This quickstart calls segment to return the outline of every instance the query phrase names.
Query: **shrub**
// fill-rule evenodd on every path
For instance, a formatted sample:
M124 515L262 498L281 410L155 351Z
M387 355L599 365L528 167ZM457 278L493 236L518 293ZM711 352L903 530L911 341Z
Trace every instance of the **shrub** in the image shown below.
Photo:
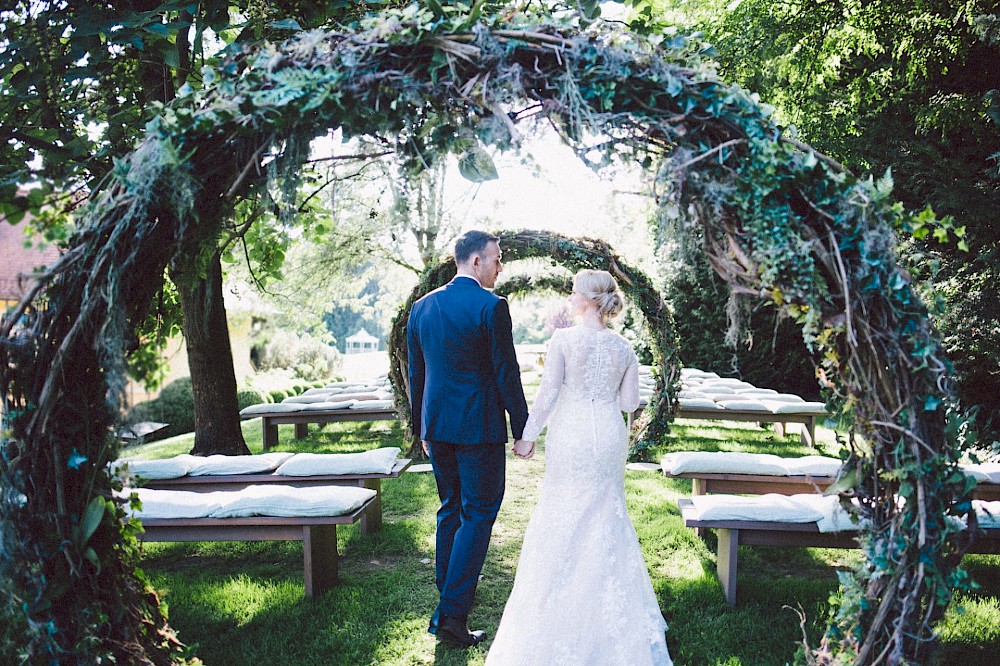
M256 389L250 388L245 388L237 392L239 410L241 410L249 406L269 402L268 397L266 394Z
M336 348L313 336L278 330L273 330L265 341L255 347L258 370L266 371L278 368L292 369L299 378L310 381L327 379L341 365L341 357Z
M290 395L287 392L281 389L275 389L268 392L272 399L271 401L276 403L280 402Z
M162 422L169 426L143 438L148 442L194 431L193 389L190 378L181 378L164 387L157 398L134 405L127 414L126 421L131 424L147 421Z
M167 437L183 433L192 432L195 426L192 383L190 377L179 379L164 387L156 401L162 415L163 421L169 424L163 437Z

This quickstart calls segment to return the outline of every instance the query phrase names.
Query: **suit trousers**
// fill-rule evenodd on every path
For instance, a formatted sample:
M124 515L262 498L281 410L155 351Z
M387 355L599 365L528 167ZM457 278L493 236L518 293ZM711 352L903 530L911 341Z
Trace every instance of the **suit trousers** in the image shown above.
M429 449L441 506L437 513L436 554L436 581L440 594L440 601L431 622L435 626L440 615L467 617L472 606L478 581L486 555L493 527L504 494L506 454L505 442L474 445L430 442Z

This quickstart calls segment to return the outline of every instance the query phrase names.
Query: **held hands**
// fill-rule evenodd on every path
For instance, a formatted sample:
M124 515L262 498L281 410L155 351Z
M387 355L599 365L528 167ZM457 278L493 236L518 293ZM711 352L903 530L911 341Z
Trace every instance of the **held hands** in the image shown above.
M515 442L512 448L514 455L524 460L532 458L535 452L535 442L530 440L518 439Z

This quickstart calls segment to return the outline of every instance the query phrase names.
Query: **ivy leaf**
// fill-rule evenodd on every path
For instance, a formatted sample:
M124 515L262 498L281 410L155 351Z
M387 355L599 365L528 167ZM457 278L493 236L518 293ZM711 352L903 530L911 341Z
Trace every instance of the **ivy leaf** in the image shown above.
M924 402L924 411L935 411L942 402L941 399L935 396L928 396Z
M296 31L302 31L300 24L294 19L289 18L271 22L270 27L274 29Z
M459 158L459 168L461 175L471 182L480 183L499 178L494 162L488 153L481 147L477 145L466 150Z
M75 447L67 461L67 467L74 470L78 469L82 464L88 460L88 458L79 453Z
M431 10L435 16L435 18L442 18L446 15L444 9L440 3L436 0L426 0L426 4Z
M80 525L80 545L85 544L91 537L100 525L108 505L102 496L95 496L88 504L84 512Z

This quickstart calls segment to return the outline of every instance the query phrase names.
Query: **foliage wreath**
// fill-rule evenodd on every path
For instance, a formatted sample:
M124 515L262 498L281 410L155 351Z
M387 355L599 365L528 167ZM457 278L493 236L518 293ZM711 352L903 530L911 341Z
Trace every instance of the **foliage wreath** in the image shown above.
M657 380L655 396L641 418L635 422L631 436L630 458L646 459L649 447L668 432L680 373L673 319L662 298L647 276L618 257L605 242L596 239L570 238L555 233L538 231L498 231L505 264L525 259L544 258L575 271L585 269L607 270L614 276L625 296L644 312L647 332L654 352L654 374ZM397 312L388 339L387 349L390 359L390 377L396 390L396 406L410 426L412 455L422 455L416 435L413 431L408 400L406 325L412 305L421 297L451 280L457 271L451 257L424 271L420 281ZM543 280L535 288L559 286L557 279ZM521 290L530 287L530 283L519 282L511 287Z
M865 564L845 578L824 643L806 656L815 662L868 664L924 661L934 645L933 628L965 576L959 565L966 533L951 518L970 518L972 484L957 468L966 421L951 408L946 363L923 306L895 261L893 229L911 230L934 223L925 216L911 216L890 198L891 180L859 180L778 128L752 96L719 80L686 38L638 37L605 23L582 30L569 19L520 15L479 15L479 6L433 4L433 10L414 5L368 17L348 31L305 32L281 45L270 44L235 55L220 68L203 70L204 89L186 90L148 125L145 137L80 211L80 232L27 298L0 322L0 382L5 418L0 467L0 531L5 610L15 616L29 662L61 660L169 663L183 654L138 567L134 521L128 520L106 465L118 455L113 431L124 397L126 352L170 261L214 246L223 219L247 193L274 178L290 181L307 156L308 139L337 126L348 136L392 137L416 169L443 151L458 152L467 168L482 162L483 144L507 148L521 137L516 123L532 117L548 119L580 156L638 160L655 172L662 214L676 219L678 232L698 240L716 268L734 287L771 300L802 323L805 337L824 357L820 375L830 405L851 431L845 443L843 496L857 499Z

